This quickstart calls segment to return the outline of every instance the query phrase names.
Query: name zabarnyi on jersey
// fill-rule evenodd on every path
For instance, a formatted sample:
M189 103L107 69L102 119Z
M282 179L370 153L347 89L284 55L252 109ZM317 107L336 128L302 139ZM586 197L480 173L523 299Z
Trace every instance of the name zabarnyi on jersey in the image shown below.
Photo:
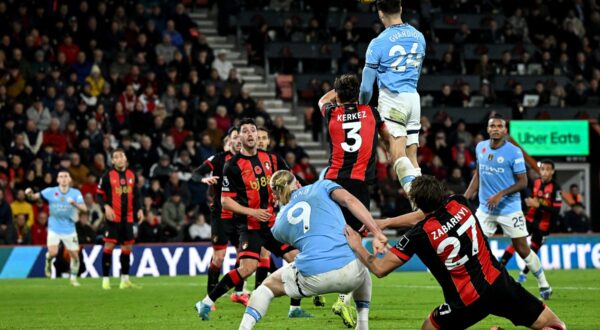
M442 225L441 227L436 230L431 232L431 236L433 236L433 239L436 240L440 238L451 230L455 225L460 224L460 223L466 215L470 214L470 212L467 208L463 207L461 207L461 209L457 211L456 215L450 219L447 223Z

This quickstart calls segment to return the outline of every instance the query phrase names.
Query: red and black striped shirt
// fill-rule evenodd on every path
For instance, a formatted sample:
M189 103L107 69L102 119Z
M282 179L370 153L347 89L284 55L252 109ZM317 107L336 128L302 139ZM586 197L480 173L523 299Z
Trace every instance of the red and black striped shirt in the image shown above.
M137 190L137 185L135 173L129 169L123 171L119 171L114 168L112 168L101 177L97 190L98 199L102 202L110 205L113 209L115 215L114 222L120 222L125 221L129 223L134 222L135 214L141 207L140 196Z
M487 241L475 216L468 206L466 199L462 196L454 195L445 201L443 206L433 213L429 215L401 238L390 251L406 263L416 253L423 263L427 266L442 288L446 303L452 306L464 307L473 304L496 280L501 273L502 267L493 255Z
M234 154L229 151L226 151L215 154L208 159L195 171L201 175L205 175L211 172L213 176L218 176L219 178L217 184L210 186L209 193L212 199L211 208L211 216L215 219L232 219L234 214L230 211L222 209L221 200L221 194L223 178L223 170L226 162L232 158Z
M378 111L368 105L350 104L339 105L328 103L322 106L321 112L324 117L327 128L330 154L329 167L325 175L326 179L334 180L339 179L353 179L363 181L370 181L375 178L376 152L379 130L383 128L384 124Z
M554 180L544 183L540 177L534 181L532 193L531 197L537 199L539 203L539 208L530 208L526 215L527 222L533 223L543 232L549 232L552 224L556 222L562 205L562 197L559 185Z
M269 182L272 174L278 170L288 170L289 168L281 158L275 155L259 150L255 156L246 156L239 154L234 155L225 165L221 197L232 197L236 202L243 206L255 209L266 209L272 214L271 219L267 222L262 222L251 216L246 216L238 214L235 215L236 219L247 221L247 225L248 229L253 230L264 228L270 228L273 224L275 220L275 213L273 207L274 202L272 193Z

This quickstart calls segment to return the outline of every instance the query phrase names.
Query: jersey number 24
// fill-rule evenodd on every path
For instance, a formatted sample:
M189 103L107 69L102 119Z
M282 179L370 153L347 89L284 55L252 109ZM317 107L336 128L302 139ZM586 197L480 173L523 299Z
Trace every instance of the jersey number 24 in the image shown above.
M404 72L408 69L417 68L421 65L422 59L422 54L416 54L418 47L418 43L414 42L408 55L406 51L402 45L396 45L391 48L388 55L391 57L396 57L394 56L399 55L396 59L390 66L391 69L400 72ZM404 65L400 65L403 61L406 56L406 61Z

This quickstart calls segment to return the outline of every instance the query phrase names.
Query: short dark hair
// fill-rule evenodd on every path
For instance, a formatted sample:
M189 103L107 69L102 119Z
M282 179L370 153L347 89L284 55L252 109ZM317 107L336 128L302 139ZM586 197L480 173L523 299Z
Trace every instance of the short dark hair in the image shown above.
M254 119L250 118L243 118L240 122L238 127L240 130L242 126L245 125L252 125L258 128Z
M555 164L552 160L548 159L544 159L540 161L540 165L543 164L550 165L553 170L555 169Z
M239 133L239 127L235 126L231 126L228 130L226 136L230 136L234 131Z
M111 157L113 157L115 153L120 152L124 154L126 154L124 149L120 148L116 148L112 150L111 153Z
M440 181L434 177L429 175L424 175L416 178L412 181L409 196L419 209L426 213L432 212L439 208L448 194L445 185Z
M383 12L383 13L387 15L400 13L401 9L401 0L377 0L377 9Z
M336 78L334 84L334 88L336 92L339 99L342 103L347 102L354 102L358 100L359 94L360 84L358 79L356 75L352 74L345 74Z

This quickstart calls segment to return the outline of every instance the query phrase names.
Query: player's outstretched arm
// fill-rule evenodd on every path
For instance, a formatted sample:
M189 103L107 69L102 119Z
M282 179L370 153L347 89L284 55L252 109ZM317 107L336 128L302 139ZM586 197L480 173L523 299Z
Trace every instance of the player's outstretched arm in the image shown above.
M362 79L360 87L359 104L367 104L370 102L373 92L373 85L377 76L377 71L371 67L365 66L362 73Z
M424 213L420 210L415 211L406 214L391 218L389 218L377 221L376 222L381 229L390 228L410 228L415 225L425 217Z
M364 206L360 201L346 190L344 189L337 189L331 192L331 198L340 205L349 209L354 216L365 225L370 232L374 234L373 247L377 253L383 252L387 243L387 239L375 222L368 210Z
M368 252L362 244L362 241L360 235L350 227L346 225L345 233L349 244L355 253L358 259L375 275L379 278L385 277L386 276L395 269L403 265L404 262L397 257L392 252L388 252L384 255L383 259L379 259Z

